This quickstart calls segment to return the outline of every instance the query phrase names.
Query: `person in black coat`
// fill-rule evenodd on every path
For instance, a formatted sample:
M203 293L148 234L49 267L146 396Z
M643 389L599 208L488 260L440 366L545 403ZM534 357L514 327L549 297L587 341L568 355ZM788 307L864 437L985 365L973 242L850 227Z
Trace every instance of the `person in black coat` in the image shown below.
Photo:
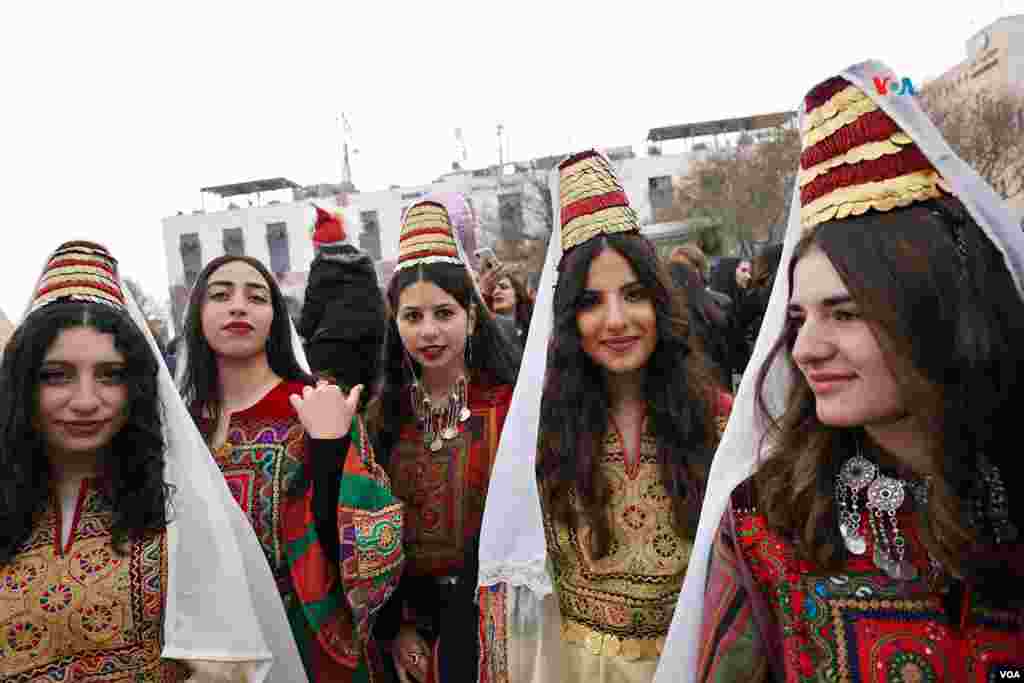
M303 338L311 370L317 375L328 376L344 387L349 388L361 384L370 389L376 377L387 322L384 302L373 262L366 253L347 243L342 217L316 207L317 216L313 239L316 255L311 265L305 296L297 328ZM371 393L365 390L364 397Z
M725 389L731 389L729 347L727 337L728 316L703 286L703 280L698 269L687 260L680 259L668 264L669 273L676 286L684 293L690 313L691 326L709 360L718 380Z
M720 258L716 267L712 269L710 280L710 289L728 296L731 301L729 309L727 339L729 350L729 359L728 364L734 392L738 381L744 372L752 351L752 345L747 336L747 330L757 310L756 303L750 295L751 265L749 260L732 257Z

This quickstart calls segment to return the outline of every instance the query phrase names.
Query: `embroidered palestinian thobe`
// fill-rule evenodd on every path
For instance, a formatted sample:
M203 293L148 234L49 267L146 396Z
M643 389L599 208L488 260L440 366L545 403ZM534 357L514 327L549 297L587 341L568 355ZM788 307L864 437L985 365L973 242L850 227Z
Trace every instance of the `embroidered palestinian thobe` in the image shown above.
M607 555L594 559L589 550L589 527L573 528L554 518L544 505L545 536L561 620L561 654L565 680L574 682L647 683L653 679L689 562L693 542L674 530L672 503L657 456L657 441L646 418L636 443L626 445L613 419L603 440L599 468L609 490L608 522L611 536ZM506 649L510 639L525 635L508 632L517 626L509 623L504 585L479 590L481 621L481 683L510 683ZM714 411L718 435L723 432L733 402L728 394L719 393ZM576 490L567 492L576 506ZM545 486L541 484L542 500L546 500Z
M213 454L232 492L252 524L268 560L311 681L378 681L381 662L370 634L374 616L397 586L404 560L402 545L403 507L392 494L387 474L377 465L361 419L354 419L349 436L338 440L309 440L289 400L289 394L302 394L303 383L282 381L255 405L231 415L225 443ZM321 539L313 506L312 462L330 458L332 451L336 454L340 483L338 487L336 543ZM330 557L329 546L337 546L338 562Z
M821 681L852 683L872 681L981 683L1024 675L1024 611L988 601L969 585L964 585L953 609L948 596L952 581L929 560L913 511L902 510L895 515L906 544L906 558L917 568L917 578L908 581L891 578L874 564L874 536L865 533L866 551L861 555L850 554L838 570L824 571L797 555L793 541L768 527L765 517L749 504L754 498L749 484L743 484L734 494L712 551L700 648L698 681L788 682ZM1019 544L1015 561L1022 561Z
M163 620L168 586L166 530L125 542L117 553L112 542L113 512L94 479L85 479L79 491L68 542L62 545L61 512L52 495L32 532L12 562L0 567L0 680L7 682L66 681L164 683L183 682L188 672L181 663L159 658L163 647Z
M469 420L458 425L458 434L435 453L427 447L408 400L403 412L410 417L402 426L389 463L395 494L406 503L405 549L408 560L401 596L427 635L438 638L431 680L449 683L449 680L475 679L477 652L476 634L479 614L475 604L478 538L493 463L512 395L512 386L473 382L468 386Z

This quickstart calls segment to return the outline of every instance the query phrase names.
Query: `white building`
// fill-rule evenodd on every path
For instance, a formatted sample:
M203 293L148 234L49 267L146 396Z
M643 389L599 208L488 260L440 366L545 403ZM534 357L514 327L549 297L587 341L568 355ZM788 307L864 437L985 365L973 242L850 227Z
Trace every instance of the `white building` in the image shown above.
M557 219L558 207L547 203L548 175L566 155L551 156L472 170L455 169L430 183L361 193L349 184L303 187L282 177L203 188L203 209L163 219L163 237L171 291L172 317L178 326L189 290L203 266L217 256L228 253L253 255L268 266L295 307L302 301L313 251L311 233L315 211L312 204L343 212L349 240L374 257L382 284L389 278L395 265L402 214L410 205L432 194L459 192L469 199L481 229L469 240L485 247L498 240L546 239L552 219ZM662 249L685 237L690 226L673 214L674 188L680 178L688 174L693 163L737 136L755 139L774 128L795 125L795 112L767 114L651 129L645 156L638 156L630 145L606 150L645 231ZM684 144L676 153L661 153L664 140ZM217 206L207 206L207 197Z
M202 267L215 257L231 252L257 257L275 273L284 292L296 302L302 301L308 269L314 254L310 236L315 213L313 204L343 213L350 242L368 251L377 261L382 281L389 277L397 257L398 236L403 212L416 201L435 193L458 192L468 197L482 226L477 242L488 246L499 232L506 237L546 238L540 187L546 187L548 173L564 155L473 170L454 170L427 184L367 192L347 191L343 186L323 185L304 188L282 177L201 189L206 206L208 196L217 199L218 208L206 208L163 218L163 237L174 319L178 325L190 289ZM694 153L637 156L629 146L607 150L642 225L657 224L657 209L671 205L673 178L687 174Z

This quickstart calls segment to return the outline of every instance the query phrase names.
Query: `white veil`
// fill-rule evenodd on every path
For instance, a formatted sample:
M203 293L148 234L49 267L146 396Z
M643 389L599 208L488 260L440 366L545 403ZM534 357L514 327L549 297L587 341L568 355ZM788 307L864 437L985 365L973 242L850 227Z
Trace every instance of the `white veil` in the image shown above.
M506 620L508 631L506 662L509 682L560 683L564 680L561 651L561 618L548 564L540 496L535 472L540 409L547 364L548 347L553 327L553 302L562 250L559 214L559 170L554 168L549 178L556 219L552 230L521 366L493 468L483 517L479 555L479 584L481 588L500 585L506 592Z
M782 332L789 295L787 277L777 277L761 329L749 364L735 399L729 423L711 468L697 535L684 584L654 683L688 683L695 679L707 571L712 543L732 491L756 469L757 449L765 430L755 419L755 386L757 371L764 363L771 347ZM956 156L912 96L877 95L871 78L886 75L898 80L890 68L878 61L867 61L849 68L840 75L865 93L908 134L949 185L981 229L1002 254L1019 292L1024 296L1024 234L1012 218L1003 201L977 173ZM779 273L788 272L793 250L801 232L799 190L795 187ZM776 364L766 382L767 400L770 409L777 413L789 388L791 376Z
M163 409L164 435L167 449L165 480L173 487L168 530L168 587L165 609L163 657L168 659L249 663L247 683L306 681L304 668L266 558L249 523L230 492L205 443L177 391L166 365L160 360L158 374L158 396ZM155 357L161 359L160 351L130 290L121 282L127 312L145 336Z

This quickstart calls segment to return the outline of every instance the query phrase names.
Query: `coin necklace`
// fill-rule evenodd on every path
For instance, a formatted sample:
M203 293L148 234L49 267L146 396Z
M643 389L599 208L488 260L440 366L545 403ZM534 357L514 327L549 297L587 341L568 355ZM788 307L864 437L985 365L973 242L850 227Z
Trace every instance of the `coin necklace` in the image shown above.
M860 492L866 490L865 510L868 523L874 541L873 564L892 578L900 580L912 580L918 576L917 568L906 558L906 541L901 532L896 514L906 498L908 484L902 480L880 474L877 466L859 453L845 462L836 478L836 496L840 534L848 551L856 555L864 555L868 549L862 528L862 515L858 508ZM919 500L928 494L924 483L910 489Z
M460 377L451 388L447 397L436 405L420 385L418 381L414 381L411 387L411 397L419 428L423 436L423 443L432 453L443 449L444 442L455 438L458 434L458 424L466 422L472 416L468 404L468 385L465 377Z

